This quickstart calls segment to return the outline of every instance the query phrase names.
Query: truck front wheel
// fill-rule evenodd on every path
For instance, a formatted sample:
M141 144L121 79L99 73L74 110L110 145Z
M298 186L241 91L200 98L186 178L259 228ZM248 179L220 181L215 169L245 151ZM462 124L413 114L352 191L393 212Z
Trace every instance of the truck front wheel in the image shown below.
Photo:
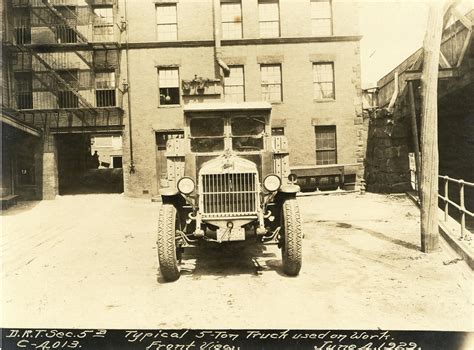
M157 247L158 253L158 258L161 274L164 279L169 282L177 280L180 276L180 272L177 259L176 238L177 210L172 204L163 204L160 211L158 221Z
M284 272L290 276L297 276L302 266L302 240L301 221L298 203L295 198L294 198L284 200L282 207L282 221L281 229L283 231L281 234L282 263Z

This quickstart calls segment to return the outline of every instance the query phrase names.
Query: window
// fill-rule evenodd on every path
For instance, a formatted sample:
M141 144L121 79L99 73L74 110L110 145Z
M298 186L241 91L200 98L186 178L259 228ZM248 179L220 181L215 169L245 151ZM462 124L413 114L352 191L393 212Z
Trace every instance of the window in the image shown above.
M195 118L190 121L190 127L191 149L192 152L215 152L224 150L224 119L221 117L214 117L210 118Z
M22 45L23 44L31 44L31 23L29 9L27 8L15 8L14 20L15 34L16 44Z
M231 125L232 145L232 150L239 152L245 152L258 151L264 149L264 142L263 137L265 133L265 117L259 116L252 116L248 117L239 117L231 118L230 125Z
M109 148L113 146L113 136L94 136L93 138L93 142L94 148L103 148L101 147Z
M110 5L106 7L99 7L93 9L93 33L95 41L109 41L113 39L113 25L114 21L113 14L113 9Z
M79 108L79 100L77 95L73 91L60 84L58 94L58 104L59 108ZM61 71L56 71L59 75L72 89L76 89L79 87L78 72L77 70L65 70Z
M177 40L177 9L176 4L171 4L169 5L160 5L156 6L157 37L158 41L172 41Z
M313 75L314 97L316 100L329 99L335 99L334 73L334 65L331 61L331 63L313 63Z
M74 29L68 27L63 25L57 25L56 28L57 42L60 43L76 43L77 41L77 34Z
M99 107L116 106L115 76L115 72L96 72L95 75L96 100L96 106Z
M280 36L279 13L279 6L278 1L265 1L261 0L258 5L259 9L259 17L260 37L265 38L278 37Z
M115 168L121 168L123 167L122 156L112 156L112 167Z
M17 107L19 109L33 109L32 79L32 74L28 72L17 72L14 74L15 82L15 92Z
M312 36L327 36L332 35L332 15L331 0L311 0L311 16Z
M244 83L244 66L230 66L230 73L228 77L225 77L224 84L225 102L242 102L245 100Z
M179 78L178 68L163 68L158 70L159 80L160 105L176 105L180 104Z
M177 131L157 132L155 134L157 149L159 151L166 151L167 147L166 146L168 140L173 139L183 139L184 137L184 132L180 130L175 130Z
M221 6L222 30L222 35L223 39L235 39L242 38L242 16L241 5L240 1L236 2L230 2L222 3Z
M261 77L262 97L265 101L274 102L282 102L282 91L281 68L281 64L272 64L270 65L261 65Z
M316 126L315 129L316 151L316 165L337 164L336 143L336 126Z
M285 135L284 128L285 127L272 127L271 132L272 132L272 136L283 136Z
M76 27L78 18L75 6L57 6L56 9L60 14L67 21L68 25L56 25L56 35L58 43L74 43L78 42L77 37Z

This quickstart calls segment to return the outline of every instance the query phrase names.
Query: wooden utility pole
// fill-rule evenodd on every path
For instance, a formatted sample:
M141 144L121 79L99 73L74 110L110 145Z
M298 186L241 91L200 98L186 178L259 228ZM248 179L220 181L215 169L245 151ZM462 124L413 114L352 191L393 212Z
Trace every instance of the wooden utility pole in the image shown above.
M438 163L439 159L438 152L438 130L437 126L438 118L437 111L438 95L437 91L438 83L438 72L441 40L443 28L443 1L434 0L429 2L429 9L427 27L423 45L423 68L421 80L422 86L422 102L421 153L422 157L421 164L421 248L422 252L431 252L437 249L439 244L438 211L438 177L439 167Z
M408 81L408 90L410 106L410 117L411 122L412 136L414 148L415 157L416 173L417 173L416 180L416 187L418 196L421 205L421 178L420 174L421 164L421 160L419 142L418 130L416 114L416 107L413 83L412 81Z

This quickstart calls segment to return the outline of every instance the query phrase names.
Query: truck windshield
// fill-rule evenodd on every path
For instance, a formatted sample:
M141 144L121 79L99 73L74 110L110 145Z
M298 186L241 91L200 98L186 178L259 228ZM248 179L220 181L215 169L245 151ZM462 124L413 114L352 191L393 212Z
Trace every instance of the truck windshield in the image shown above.
M265 131L265 118L260 116L252 116L248 117L235 117L231 119L232 148L236 151L243 152L262 150L264 148L263 139Z
M191 152L215 152L224 150L224 118L198 118L190 120Z

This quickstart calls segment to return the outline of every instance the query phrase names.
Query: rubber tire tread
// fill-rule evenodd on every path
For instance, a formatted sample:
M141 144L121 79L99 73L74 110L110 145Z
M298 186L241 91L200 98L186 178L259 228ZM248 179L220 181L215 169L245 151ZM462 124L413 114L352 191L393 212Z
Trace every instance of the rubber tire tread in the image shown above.
M299 274L302 264L302 234L300 213L298 203L295 198L285 200L282 206L282 210L284 230L284 244L282 248L282 259L283 271L290 276L295 276Z
M163 204L159 213L157 235L157 244L158 258L161 274L164 279L169 282L177 280L180 276L180 273L176 253L176 244L175 240L176 228L176 208L170 204Z

